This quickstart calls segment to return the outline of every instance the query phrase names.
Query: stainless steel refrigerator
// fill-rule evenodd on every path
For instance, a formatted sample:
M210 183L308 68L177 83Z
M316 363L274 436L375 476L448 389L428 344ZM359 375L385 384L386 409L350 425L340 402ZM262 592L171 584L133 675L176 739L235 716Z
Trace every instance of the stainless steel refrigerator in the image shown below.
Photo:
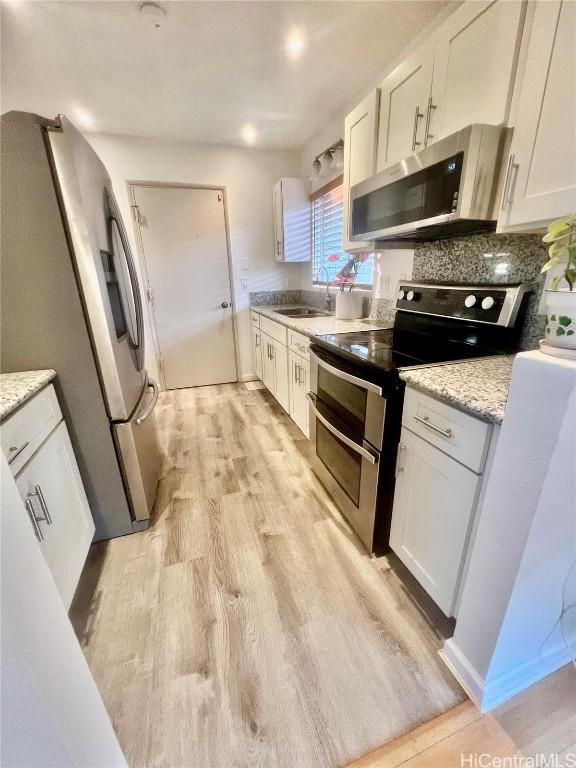
M144 364L143 310L135 264L108 173L92 147L63 115L51 120L27 113L11 112L1 116L1 158L0 369L5 372L53 367L58 374L57 387L96 526L95 539L109 538L146 529L156 493L162 460L153 410L158 400L158 386L148 377Z

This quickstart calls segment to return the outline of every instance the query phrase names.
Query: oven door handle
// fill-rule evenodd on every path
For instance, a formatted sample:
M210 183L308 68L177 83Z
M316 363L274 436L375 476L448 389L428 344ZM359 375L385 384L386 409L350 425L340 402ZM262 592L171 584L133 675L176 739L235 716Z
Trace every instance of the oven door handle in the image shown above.
M309 353L319 365L334 375L358 386L366 390L374 392L382 397L383 391L381 387L371 382L366 381L344 371L339 368L328 363L312 351Z
M324 425L327 430L370 463L374 465L378 463L379 457L377 453L361 446L349 438L343 433L333 426L317 409L315 403L314 395L310 391L307 395L311 405L315 417Z

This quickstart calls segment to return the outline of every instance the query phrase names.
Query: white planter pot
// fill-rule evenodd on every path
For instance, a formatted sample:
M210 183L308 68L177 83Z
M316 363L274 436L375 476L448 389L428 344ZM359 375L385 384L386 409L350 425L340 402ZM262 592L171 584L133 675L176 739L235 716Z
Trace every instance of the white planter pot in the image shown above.
M362 317L362 295L351 291L338 291L336 294L336 317L339 319L358 319Z
M560 290L546 290L546 306L547 312L544 345L576 350L576 291Z

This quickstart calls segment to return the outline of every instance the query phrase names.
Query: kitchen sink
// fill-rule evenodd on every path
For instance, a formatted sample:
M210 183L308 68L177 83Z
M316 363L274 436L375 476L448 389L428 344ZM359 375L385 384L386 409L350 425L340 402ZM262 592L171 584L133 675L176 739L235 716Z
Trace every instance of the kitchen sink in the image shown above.
M277 313L285 316L297 318L310 318L331 316L332 314L321 310L305 308L288 308L286 309L281 309L275 310Z

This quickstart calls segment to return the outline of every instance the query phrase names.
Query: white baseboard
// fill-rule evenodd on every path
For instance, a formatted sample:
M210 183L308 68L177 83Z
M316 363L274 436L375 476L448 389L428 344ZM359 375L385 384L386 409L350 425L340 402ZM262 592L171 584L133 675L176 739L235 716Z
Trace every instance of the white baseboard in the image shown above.
M488 711L561 668L572 660L568 649L563 641L523 662L515 667L487 681L484 687L484 697L482 703L482 711Z
M480 709L482 704L484 689L484 681L482 677L462 653L458 646L454 643L453 639L448 639L444 644L443 648L438 652L441 658L474 703Z
M248 374L246 374L242 375L240 380L241 382L254 381L259 380L259 378L256 374L252 373Z
M469 696L482 712L487 712L554 672L572 660L567 646L562 642L540 653L499 675L485 681L451 638L445 642L443 649L439 650L439 655Z

